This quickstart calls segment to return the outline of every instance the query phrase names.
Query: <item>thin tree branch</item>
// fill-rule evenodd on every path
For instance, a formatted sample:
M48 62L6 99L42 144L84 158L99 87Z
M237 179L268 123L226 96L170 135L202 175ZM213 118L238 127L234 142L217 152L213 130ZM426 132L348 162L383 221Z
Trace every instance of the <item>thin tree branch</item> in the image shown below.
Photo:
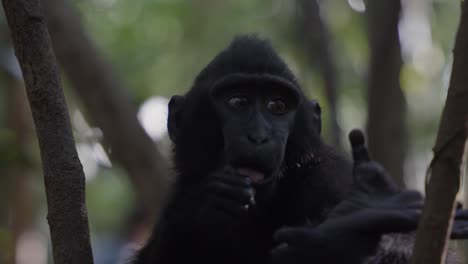
M401 51L398 32L398 24L401 11L401 0L367 1L369 36L369 41L371 52L371 58L368 85L368 110L367 133L369 141L369 149L375 159L385 167L400 185L403 185L404 163L407 151L406 146L407 137L406 122L406 101L400 85L400 71L402 64Z
M464 169L464 161L466 157L466 145L468 133L468 76L465 71L468 67L468 1L464 1L462 5L462 14L454 48L454 59L451 78L446 101L441 120L434 150L434 158L431 164L431 176L426 189L426 202L417 232L412 264L436 264L445 263L447 244L452 223L455 206L455 199L460 187L460 178Z
M11 32L16 54L21 67L24 79L39 142L45 181L48 210L48 220L51 234L54 262L58 264L73 263L94 263L90 244L87 214L85 203L85 180L83 170L77 154L65 100L61 87L60 80L45 21L39 0L3 0L3 5Z
M341 136L341 128L338 123L337 94L337 72L333 58L333 54L330 48L330 39L328 30L320 15L320 7L317 0L298 0L298 39L302 42L305 51L312 66L317 66L323 78L325 89L325 93L329 109L330 117L330 130L332 137L332 144L339 149L342 149Z

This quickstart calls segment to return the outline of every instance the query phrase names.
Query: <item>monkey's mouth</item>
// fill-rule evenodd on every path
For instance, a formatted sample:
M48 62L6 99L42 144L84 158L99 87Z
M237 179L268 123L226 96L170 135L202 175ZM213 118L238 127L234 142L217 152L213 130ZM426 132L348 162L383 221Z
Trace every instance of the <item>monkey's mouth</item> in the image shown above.
M257 167L251 166L247 166L243 165L245 166L238 166L236 170L240 175L245 176L251 179L253 187L254 186L261 186L266 185L272 181L275 178L272 170L268 170L266 169L264 170Z
M260 184L261 183L265 180L265 173L262 172L256 169L255 169L248 167L239 167L237 170L239 174L249 177L252 181L254 183Z
M251 157L249 158L245 158L233 160L230 165L236 170L238 174L249 178L254 186L263 185L270 181L274 177L272 177L274 169L270 166L269 162L262 159L256 159Z

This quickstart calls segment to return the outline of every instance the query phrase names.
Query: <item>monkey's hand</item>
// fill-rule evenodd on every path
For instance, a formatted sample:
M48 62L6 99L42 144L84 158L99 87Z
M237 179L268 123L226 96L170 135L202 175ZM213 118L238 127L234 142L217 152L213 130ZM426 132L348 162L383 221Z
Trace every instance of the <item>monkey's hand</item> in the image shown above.
M364 145L364 138L361 132L356 130L350 133L350 140L353 148L354 164L353 174L354 180L354 186L348 197L337 205L329 214L326 220L317 227L284 228L276 233L275 238L280 244L272 253L274 263L306 263L316 258L330 263L360 263L367 257L373 255L379 243L382 234L397 232L408 232L416 229L422 206L422 197L418 192L402 190L394 183L392 179L378 163L371 161Z
M357 264L361 263L365 258L374 254L382 234L396 232L401 232L414 230L419 216L419 212L412 210L380 209L368 208L344 216L328 219L323 223L316 227L283 228L276 232L274 238L280 244L272 252L272 260L274 264L299 263L310 263L314 260L325 263L334 264L342 263Z
M353 130L349 136L351 142L354 161L353 174L353 187L346 199L340 203L329 213L328 218L341 217L346 215L363 209L370 208L381 209L422 210L423 204L423 197L418 191L410 190L405 190L399 187L393 180L393 179L380 164L370 159L367 149L364 144L364 138L361 131L357 130Z
M251 179L247 177L240 175L232 168L226 167L214 173L196 185L188 188L181 188L180 192L173 196L179 198L170 205L171 213L167 222L172 226L177 225L177 229L196 244L202 240L207 247L227 244L226 239L230 237L234 238L243 222L247 217L249 207L255 203L254 196L254 190L251 184Z
M453 239L468 239L468 209L457 208L454 221L452 228L451 237Z
M380 164L370 159L364 140L362 132L358 130L352 130L349 136L351 142L354 160L354 167L353 174L355 187L350 196L332 211L329 217L344 215L346 211L351 212L363 208L370 207L412 209L418 209L422 210L424 201L423 197L416 191L404 190L396 185L392 178L384 169ZM451 239L468 239L468 209L457 208L451 234Z

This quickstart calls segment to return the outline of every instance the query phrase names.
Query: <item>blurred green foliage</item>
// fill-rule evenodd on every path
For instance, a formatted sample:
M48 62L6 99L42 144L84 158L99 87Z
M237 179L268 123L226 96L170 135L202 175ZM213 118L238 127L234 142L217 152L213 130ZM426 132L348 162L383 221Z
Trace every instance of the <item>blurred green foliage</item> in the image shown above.
M12 233L8 230L5 228L1 228L0 226L0 247L1 251L0 258L0 263L6 263L7 260L11 257L13 250L13 240Z
M87 185L87 204L89 220L92 224L92 231L108 232L112 233L125 228L127 214L131 213L134 206L135 198L128 178L123 171L116 169L118 170L105 170Z
M320 76L314 68L309 65L304 52L298 42L298 35L296 31L296 6L294 1L278 0L265 1L255 0L227 0L223 1L205 0L75 0L74 2L82 15L83 24L100 49L111 61L123 81L127 82L134 104L140 104L149 97L156 95L169 96L187 91L196 75L204 65L238 33L257 33L261 36L269 38L302 82L309 97L318 99L324 110L324 129L328 128L327 107ZM459 16L459 1L434 0L430 1L418 1L427 9L423 12L428 22L430 48L426 51L415 48L412 52L404 51L404 65L400 78L406 95L409 108L408 128L411 134L409 163L418 162L427 162L434 140L450 74L451 53ZM335 62L338 70L339 86L339 110L341 124L345 132L355 127L364 127L366 118L366 90L369 53L366 34L367 30L365 15L351 9L346 0L322 0L322 16L330 30ZM119 168L104 169L87 183L87 202L91 227L95 232L118 232L131 212L135 198L128 180ZM4 103L0 103L0 170L21 161L21 154L11 142L14 134L6 124L7 111ZM35 161L35 184L42 184L40 163ZM78 101L73 93L66 92L72 110L77 108L73 102ZM38 207L45 208L45 198L41 187L41 199L34 199ZM4 102L8 99L4 89L0 89L0 99ZM45 212L38 216L41 222L45 223ZM37 144L30 149L38 157ZM0 79L0 85L7 86L6 80ZM419 172L410 165L410 173ZM0 231L0 241L7 237ZM324 134L327 139L328 133L325 129Z
M158 95L169 96L187 91L193 79L205 64L238 33L254 33L269 38L302 82L309 97L318 99L322 104L324 116L325 139L328 134L328 112L321 79L316 69L309 65L305 52L299 44L296 23L296 1L274 0L270 1L248 0L231 0L221 1L199 0L184 1L180 0L146 0L136 1L114 0L75 1L82 12L84 25L104 52L109 56L118 71L126 82L136 103L140 103L151 96ZM417 46L410 52L403 50L405 64L402 69L401 82L406 94L409 107L408 120L412 155L427 157L434 141L438 125L438 119L443 105L451 61L450 56L458 23L459 11L459 1L434 1L421 4L425 13L406 7L408 17L424 15L429 27L429 41L430 49L420 64L431 60L433 56L440 59L440 64L432 70L418 68ZM321 2L321 14L330 31L333 55L338 70L339 108L341 124L345 132L355 127L364 127L366 118L366 97L369 50L367 43L367 28L365 14L352 10L346 1L329 0Z

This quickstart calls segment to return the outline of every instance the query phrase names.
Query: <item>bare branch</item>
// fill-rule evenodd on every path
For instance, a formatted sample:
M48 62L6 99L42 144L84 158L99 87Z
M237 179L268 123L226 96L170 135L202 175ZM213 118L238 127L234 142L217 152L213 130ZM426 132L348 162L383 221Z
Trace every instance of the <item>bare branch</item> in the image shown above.
M83 170L76 151L65 99L61 87L60 80L45 21L39 0L3 0L3 5L11 32L16 54L22 70L39 142L45 181L48 210L48 218L51 234L53 250L54 262L58 264L73 263L94 263L90 244L88 222L85 203L85 180Z
M367 133L369 141L369 149L375 160L379 161L386 168L399 184L403 186L404 163L407 151L406 106L405 98L400 85L400 71L402 64L401 51L398 33L398 25L401 9L401 4L399 0L371 1L367 1L369 36L369 42L371 50L371 58L368 85L368 110Z
M451 79L435 146L433 150L434 156L431 166L431 176L426 189L426 202L417 232L413 258L411 263L416 264L445 263L447 247L447 242L453 221L452 217L455 209L455 199L460 187L460 179L464 165L463 161L466 157L466 144L468 133L468 76L466 72L468 65L468 1L464 1L462 5L462 14L454 49L454 59Z
M298 0L298 37L304 46L305 51L313 67L316 63L321 74L324 82L326 99L329 107L330 119L330 129L332 136L332 144L342 151L343 147L341 141L341 128L338 123L337 96L337 82L338 74L334 63L333 54L330 48L330 39L328 30L320 15L320 7L317 0Z

